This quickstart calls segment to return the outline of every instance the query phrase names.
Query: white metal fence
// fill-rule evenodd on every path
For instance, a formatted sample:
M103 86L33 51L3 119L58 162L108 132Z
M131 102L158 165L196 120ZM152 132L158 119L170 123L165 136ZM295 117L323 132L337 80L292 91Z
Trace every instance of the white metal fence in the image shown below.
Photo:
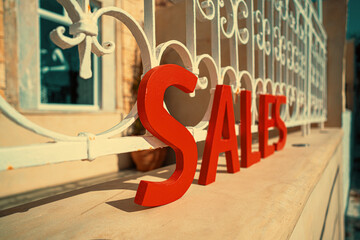
M199 76L199 64L205 64L209 73L209 78L200 77L194 94L199 89L206 89L210 83L210 94L213 95L216 84L223 84L225 77L229 79L235 96L243 89L252 90L252 131L256 133L258 111L256 101L258 94L269 93L275 95L286 95L287 103L281 114L287 126L303 126L304 133L308 135L310 123L324 123L326 119L326 45L327 37L322 24L321 9L317 11L310 0L177 0L172 2L186 1L186 43L175 40L168 41L156 46L155 21L155 0L144 0L144 28L130 15L121 9L114 7L99 8L94 14L88 10L89 0L58 0L65 8L73 23L70 27L71 38L64 35L65 28L59 27L51 33L51 38L59 47L67 48L79 45L80 65L80 74L84 77L91 77L91 51L99 56L112 53L115 47L113 43L107 42L101 45L97 39L98 30L97 21L102 15L109 15L120 21L131 31L141 51L144 73L154 67L159 65L165 51L170 48L176 51L181 58L185 67L195 74ZM0 148L0 170L5 170L10 165L15 168L81 159L93 159L103 155L124 153L144 149L161 147L165 145L153 136L123 137L111 138L127 129L137 118L137 104L119 124L104 132L96 134L88 133L81 133L77 136L68 136L48 130L30 121L10 106L4 99L0 97L0 108L7 117L19 125L38 134L54 140L54 142L24 146ZM197 25L203 21L211 23L211 51L206 54L197 55ZM205 140L212 103L211 97L206 113L196 126L188 128L197 142ZM223 66L221 39L228 39L230 43L229 65ZM246 56L246 63L240 63L239 58ZM239 123L235 128L239 129Z

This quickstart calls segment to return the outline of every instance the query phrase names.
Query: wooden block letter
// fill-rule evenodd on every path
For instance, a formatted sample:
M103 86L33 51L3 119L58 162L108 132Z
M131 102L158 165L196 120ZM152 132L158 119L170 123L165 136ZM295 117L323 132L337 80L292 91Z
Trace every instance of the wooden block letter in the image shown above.
M276 144L275 142L275 150L278 151L283 149L285 145L287 136L287 129L285 124L281 118L280 117L280 110L281 104L286 104L286 97L284 96L277 96L275 102L275 106L273 106L272 111L272 118L275 119L275 125L279 130L279 140Z
M258 126L259 138L259 147L262 159L263 158L265 158L273 154L275 150L275 146L273 145L268 146L268 128L273 127L275 126L275 122L273 118L269 119L269 104L274 104L275 102L275 96L266 94L267 95L260 95L259 110L259 122Z
M241 91L241 125L240 129L241 143L241 167L245 167L246 168L260 161L260 152L256 151L257 152L252 152L252 144L251 121L251 91Z
M232 97L231 87L227 85L217 85L215 92L212 110L208 130L200 173L198 184L207 185L215 181L218 161L219 154L225 151L227 166L227 171L230 173L234 173L240 170L238 151L237 139L235 131L235 122Z
M168 180L161 182L157 182L141 181L139 185L135 199L135 203L145 206L157 206L170 203L182 197L190 186L193 180L195 174L197 163L197 147L194 138L186 128L172 117L163 107L164 93L168 87L174 86L187 93L191 92L195 89L197 78L194 74L179 66L170 64L156 67L147 72L140 83L138 94L138 102L137 104L139 117L144 127L156 137L174 149L176 156L176 168L173 174Z

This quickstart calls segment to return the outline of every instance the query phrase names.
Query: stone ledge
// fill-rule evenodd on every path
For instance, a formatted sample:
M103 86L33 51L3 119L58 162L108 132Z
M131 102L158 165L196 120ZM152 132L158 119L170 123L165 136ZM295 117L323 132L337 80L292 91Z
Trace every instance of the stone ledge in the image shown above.
M224 157L220 157L216 182L207 186L196 185L199 170L195 176L194 182L185 195L179 200L171 204L154 208L147 208L139 206L133 203L136 190L139 182L143 179L154 181L160 181L169 178L175 166L170 166L150 172L89 187L41 200L8 210L0 212L0 236L4 239L46 239L50 238L73 239L214 239L288 239L291 235L310 195L320 179L330 160L341 143L342 133L341 129L327 129L323 131L313 130L311 135L307 137L301 137L299 133L290 134L284 149L248 169L243 169L237 174L227 174ZM300 143L306 143L311 145L304 148L291 146Z

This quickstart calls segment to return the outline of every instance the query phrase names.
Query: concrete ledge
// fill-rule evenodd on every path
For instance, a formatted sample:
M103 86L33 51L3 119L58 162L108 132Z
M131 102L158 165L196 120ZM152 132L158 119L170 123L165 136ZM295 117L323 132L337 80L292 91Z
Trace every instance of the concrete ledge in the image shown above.
M133 202L138 183L143 179L154 181L160 181L169 178L175 166L170 166L154 171L89 187L52 197L0 212L0 238L5 239L121 239L278 239L299 238L297 232L305 233L296 224L307 221L303 219L304 208L311 203L310 198L324 174L333 161L335 165L329 171L338 171L342 161L334 154L341 149L342 131L338 129L327 129L323 131L313 130L309 137L301 137L299 132L288 136L287 144L283 150L247 169L243 169L237 174L227 174L224 157L220 157L216 182L207 186L197 185L198 170L193 184L183 198L169 205L153 208L147 208L136 205ZM322 204L309 215L324 214L328 215L331 193L323 194ZM309 147L295 147L291 144L309 143ZM321 183L332 187L334 178ZM332 178L335 174L328 174Z

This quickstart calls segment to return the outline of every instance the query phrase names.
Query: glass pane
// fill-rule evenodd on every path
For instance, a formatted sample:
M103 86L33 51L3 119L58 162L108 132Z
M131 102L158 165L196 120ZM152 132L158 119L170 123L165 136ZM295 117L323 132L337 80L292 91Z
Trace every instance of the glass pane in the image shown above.
M57 1L53 0L40 0L40 8L50 11L54 13L56 13L60 15L64 15L64 11L63 8Z
M73 104L94 104L94 79L83 79L79 77L79 65L78 48L74 47L69 49L63 50L56 46L49 38L49 33L54 29L60 25L57 23L40 18L40 27L41 69L41 103Z

